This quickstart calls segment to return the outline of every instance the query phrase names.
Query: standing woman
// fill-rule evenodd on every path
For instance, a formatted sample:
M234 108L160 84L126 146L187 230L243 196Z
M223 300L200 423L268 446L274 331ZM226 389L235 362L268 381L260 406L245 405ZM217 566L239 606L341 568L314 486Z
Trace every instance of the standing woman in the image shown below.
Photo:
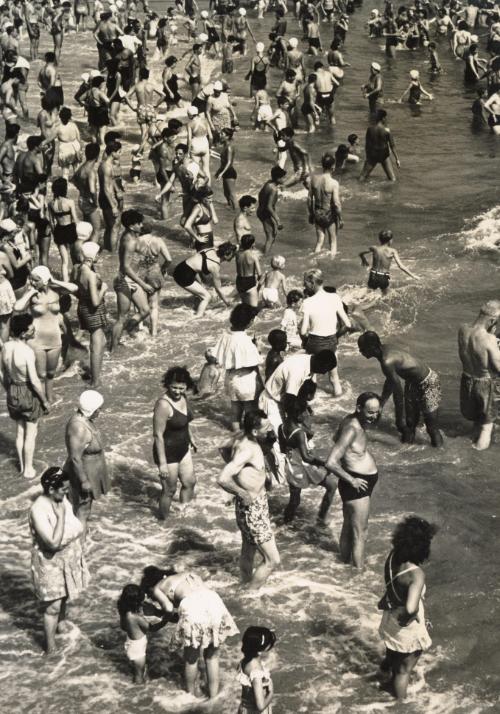
M189 424L193 417L185 396L188 389L192 389L194 385L189 372L183 367L172 367L163 376L164 395L158 399L154 407L153 422L153 457L159 473L162 489L159 503L160 519L165 520L169 514L172 500L176 492L178 480L181 486L179 498L181 505L193 500L196 481L191 453L191 448L196 449L191 437Z
M110 123L109 112L110 101L101 87L105 81L104 77L100 75L92 78L90 89L86 96L85 103L88 115L88 123L94 133L95 139L101 146L105 144L104 138L106 130Z
M118 117L120 108L124 94L122 87L122 77L118 68L119 64L118 59L112 59L107 62L106 94L109 100L109 119L111 126L117 127L119 123Z
M237 273L236 282L236 287L242 303L249 305L253 307L258 307L259 298L258 291L258 286L262 273L260 265L258 253L255 249L255 237L251 234L245 234L241 236L239 252L236 255L236 269Z
M32 254L30 250L23 250L16 242L16 237L19 231L17 224L12 219L8 218L0 221L0 250L7 260L3 261L13 289L17 299L21 297L25 292L30 273L30 267L32 260Z
M179 92L179 76L173 71L178 61L176 56L170 55L165 61L165 68L163 71L162 78L163 90L165 94L165 99L167 106L167 111L178 107L182 98Z
M208 97L206 114L211 126L215 145L220 142L222 131L228 129L237 124L237 118L227 93L223 91L223 85L219 80L213 83L213 94Z
M267 73L269 66L269 60L265 53L265 45L259 41L256 45L256 55L252 58L249 71L246 76L246 80L250 79L250 97L253 97L258 90L265 89L267 85Z
M213 190L208 186L203 186L194 190L191 195L194 205L184 225L184 229L192 239L194 247L197 251L213 247L214 241L213 225L218 223L218 219L213 204Z
M72 119L72 111L67 107L62 107L59 113L60 122L57 128L57 138L59 143L58 154L58 161L62 174L62 178L68 179L70 168L74 172L78 166L81 160L81 152L80 133L76 124Z
M405 699L410 677L423 651L429 649L432 642L427 630L423 602L425 594L425 573L420 566L429 559L431 542L437 531L437 527L423 519L416 516L409 516L397 525L392 537L393 548L385 563L384 575L386 591L378 606L383 613L379 631L386 647L386 656L381 666L382 670L391 673L390 685L396 699Z
M37 266L31 272L30 277L31 287L16 303L13 309L17 312L29 311L33 318L34 335L28 342L35 353L37 373L44 386L47 403L53 401L53 382L61 353L62 344L61 333L61 325L62 321L60 311L59 293L76 293L77 288L75 284L54 279L46 266Z
M30 510L29 521L33 541L31 570L34 584L35 594L42 606L45 637L45 649L48 655L56 650L55 635L67 632L66 611L67 601L75 599L88 586L89 576L82 549L82 522L74 515L71 505L66 497L69 489L68 476L58 467L52 466L41 475L42 494L37 497Z
M77 412L71 416L66 426L65 437L67 453L67 459L64 466L64 471L68 475L70 483L70 500L75 514L83 524L82 541L85 541L88 520L90 516L93 501L99 499L102 495L106 495L110 488L110 481L101 436L94 422L100 412L104 399L98 391L92 390L86 390L80 395Z
M213 140L211 128L205 115L199 116L199 112L196 106L190 106L187 110L188 119L187 128L187 139L188 151L195 161L200 164L209 184L210 184L210 146Z
M106 344L107 310L105 304L105 297L108 287L95 270L100 248L98 244L92 241L86 241L81 248L81 262L74 267L72 275L73 280L77 287L78 306L77 313L81 329L90 332L90 363L91 385L94 389L100 386L100 377L104 351Z
M223 187L223 192L227 202L234 212L237 207L237 200L235 182L236 184L237 174L233 164L235 157L235 151L232 142L234 131L232 128L224 128L220 135L220 142L222 146L220 153L220 166L214 175L217 180L222 179Z
M159 301L160 291L164 284L164 280L167 273L167 269L171 262L171 256L165 241L162 237L149 234L142 234L137 239L135 249L135 253L139 258L137 264L137 273L144 282L152 288L154 292L147 295L150 312L151 332L151 337L156 337L158 333L159 317Z
M199 576L191 572L178 572L174 569L161 570L153 566L147 566L144 571L140 586L151 599L158 603L167 614L177 608L179 619L171 643L172 648L183 648L185 683L188 693L195 695L198 672L198 662L202 651L206 666L208 689L210 699L216 697L219 691L219 647L228 638L238 633L238 628L219 595L205 584Z
M54 242L58 247L61 259L61 271L63 279L66 283L69 279L69 273L70 253L74 259L74 245L78 238L77 234L76 225L78 220L74 200L67 198L68 186L68 181L64 178L60 177L55 179L52 184L52 188L53 200L48 204L49 214L51 221L53 230Z

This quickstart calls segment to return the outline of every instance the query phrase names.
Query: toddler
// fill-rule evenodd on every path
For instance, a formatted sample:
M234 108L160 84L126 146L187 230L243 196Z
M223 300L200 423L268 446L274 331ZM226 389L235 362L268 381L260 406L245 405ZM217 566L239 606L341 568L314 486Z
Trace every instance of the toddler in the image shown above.
M285 275L281 272L284 267L286 262L284 257L279 255L272 258L271 263L271 270L265 273L262 282L262 298L266 307L274 308L280 305L279 291L281 289L286 299L287 292Z
M299 333L298 316L303 300L303 293L298 290L290 290L286 297L287 307L284 311L280 327L286 332L288 348L302 348L302 341Z
M268 341L271 347L266 357L265 366L265 380L267 381L276 369L284 360L284 353L287 347L287 337L286 332L280 329L272 329L268 336Z

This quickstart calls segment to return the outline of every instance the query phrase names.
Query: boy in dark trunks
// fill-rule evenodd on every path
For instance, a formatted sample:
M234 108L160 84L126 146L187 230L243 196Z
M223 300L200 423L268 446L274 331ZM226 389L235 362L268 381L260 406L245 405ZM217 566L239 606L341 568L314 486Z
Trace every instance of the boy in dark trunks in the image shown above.
M273 246L277 236L278 231L283 229L279 216L276 212L276 206L278 199L278 192L279 186L283 185L287 171L275 165L271 170L271 179L264 184L258 195L258 202L257 215L263 226L266 240L264 249L264 253Z
M382 230L378 235L380 246L372 246L368 249L359 253L362 263L366 267L370 267L368 260L365 256L372 253L372 262L368 282L368 287L372 289L380 289L385 296L389 290L390 276L390 267L393 260L402 271L415 280L419 280L420 278L403 265L400 259L398 252L392 247L393 235L391 230Z

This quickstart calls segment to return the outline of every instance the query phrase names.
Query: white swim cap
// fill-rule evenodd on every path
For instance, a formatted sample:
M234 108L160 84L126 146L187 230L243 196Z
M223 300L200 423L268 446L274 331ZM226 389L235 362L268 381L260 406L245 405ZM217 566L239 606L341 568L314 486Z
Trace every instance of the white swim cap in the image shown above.
M92 233L93 229L92 225L88 222L84 221L81 221L76 224L76 230L78 239L83 240L88 240Z
M52 278L50 270L45 266L41 265L37 266L31 270L30 275L40 278L44 284L48 284Z
M409 75L412 80L415 80L419 78L419 71L415 69L411 70L410 69Z
M291 37L293 38L290 38L288 43L291 48L293 49L297 48L298 44L298 39L295 37Z
M204 10L200 13L200 14L203 19L207 19L209 16L209 15L208 11Z
M262 42L258 42L257 44L256 42L256 50L259 54L259 52L264 52L265 48L265 46Z
M209 83L203 87L203 92L206 94L204 95L210 96L212 95L214 90L214 86L213 83Z
M80 395L79 402L79 408L83 415L88 418L90 417L102 406L104 399L98 390L86 390Z
M246 14L246 10L245 8L241 8L239 9L239 13L241 16L245 16Z
M194 117L194 116L198 115L199 112L197 107L193 106L189 106L187 109L187 113L189 117L190 116Z
M379 63L375 62L372 62L371 64L371 68L375 71L379 72L381 71L381 67Z
M278 255L273 257L271 261L271 265L273 268L280 269L284 268L286 261L284 257L280 255Z
M221 81L218 80L214 82L213 87L214 91L223 91L223 85Z
M373 9L372 8L371 13L374 16L378 16L379 14L379 13L378 9Z
M7 233L11 233L15 231L19 230L19 227L12 219L8 218L0 221L0 229Z
M171 26L170 24L170 29L173 33L174 32L177 30L177 25L173 24Z
M208 41L208 35L205 33L200 33L197 39L200 43L204 43Z
M98 254L99 254L100 248L99 244L89 240L84 243L81 248L81 252L84 258L88 259L95 260Z
M89 78L92 79L97 77L102 76L100 71L96 69L92 69L89 74Z
M85 82L88 82L90 77L89 73L84 73L81 75L81 79Z

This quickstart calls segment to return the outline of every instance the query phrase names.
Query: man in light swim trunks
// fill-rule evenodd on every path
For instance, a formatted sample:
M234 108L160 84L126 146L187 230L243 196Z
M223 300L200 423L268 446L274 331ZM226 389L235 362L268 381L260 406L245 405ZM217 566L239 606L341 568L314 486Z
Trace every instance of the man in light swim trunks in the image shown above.
M339 182L332 177L335 167L335 157L331 154L327 153L322 156L322 174L311 176L308 200L309 216L309 222L315 226L316 234L316 245L313 253L321 253L326 236L328 237L331 258L334 258L337 252L337 230L343 227L339 186Z
M338 486L343 505L343 523L340 538L340 556L344 563L350 563L357 568L362 568L364 564L364 556L370 506L370 498L378 479L378 472L374 458L368 449L366 431L367 427L378 420L381 410L380 399L375 393L367 392L360 395L357 400L355 412L344 418L337 431L334 441L334 445L326 462L326 468L339 478Z
M375 126L369 126L366 133L365 147L366 159L360 176L360 180L366 180L377 165L381 164L384 171L388 179L392 182L396 180L390 157L392 151L397 167L400 168L400 163L393 138L390 130L386 125L387 111L380 109L376 113Z
M240 563L241 578L243 583L249 583L251 588L256 588L263 584L274 570L280 566L280 558L273 533L270 519L266 488L266 470L263 450L260 443L270 440L270 435L274 438L272 427L264 412L258 411L245 414L243 425L243 435L238 435L232 445L230 460L222 470L217 482L220 487L235 497L235 505L236 521L242 536ZM257 551L264 559L254 568L254 562Z
M265 237L264 253L273 246L278 233L283 227L276 211L276 206L278 199L278 189L284 182L287 171L275 165L271 170L271 179L265 183L259 192L258 197L257 215L263 226Z
M472 325L464 324L459 328L458 339L459 354L463 368L460 390L460 408L465 419L473 422L473 449L484 450L490 446L494 424L497 414L497 406L495 400L495 384L494 379L500 372L500 351L496 337L497 324L500 317L500 300L491 300L482 305L478 316Z
M333 77L331 72L319 61L314 64L314 73L316 74L315 87L317 94L316 99L316 103L328 116L331 126L335 126L334 107L334 103L335 89L339 86L339 82Z
M143 149L148 138L148 134L152 126L157 120L156 106L159 102L154 100L156 94L162 103L164 100L164 94L155 87L149 80L149 70L145 67L141 67L139 73L139 81L135 83L125 97L126 104L136 113L139 126L141 133L141 144L139 151ZM134 108L130 101L135 94L137 100L137 104Z
M382 344L377 333L368 330L358 338L358 347L361 354L368 359L373 357L379 361L383 373L386 377L380 401L381 411L392 394L394 401L397 427L401 434L403 443L414 443L416 428L422 413L432 446L437 447L443 446L443 439L438 426L438 410L441 400L441 389L439 377L436 372L406 351L394 346ZM405 385L403 390L401 379Z

